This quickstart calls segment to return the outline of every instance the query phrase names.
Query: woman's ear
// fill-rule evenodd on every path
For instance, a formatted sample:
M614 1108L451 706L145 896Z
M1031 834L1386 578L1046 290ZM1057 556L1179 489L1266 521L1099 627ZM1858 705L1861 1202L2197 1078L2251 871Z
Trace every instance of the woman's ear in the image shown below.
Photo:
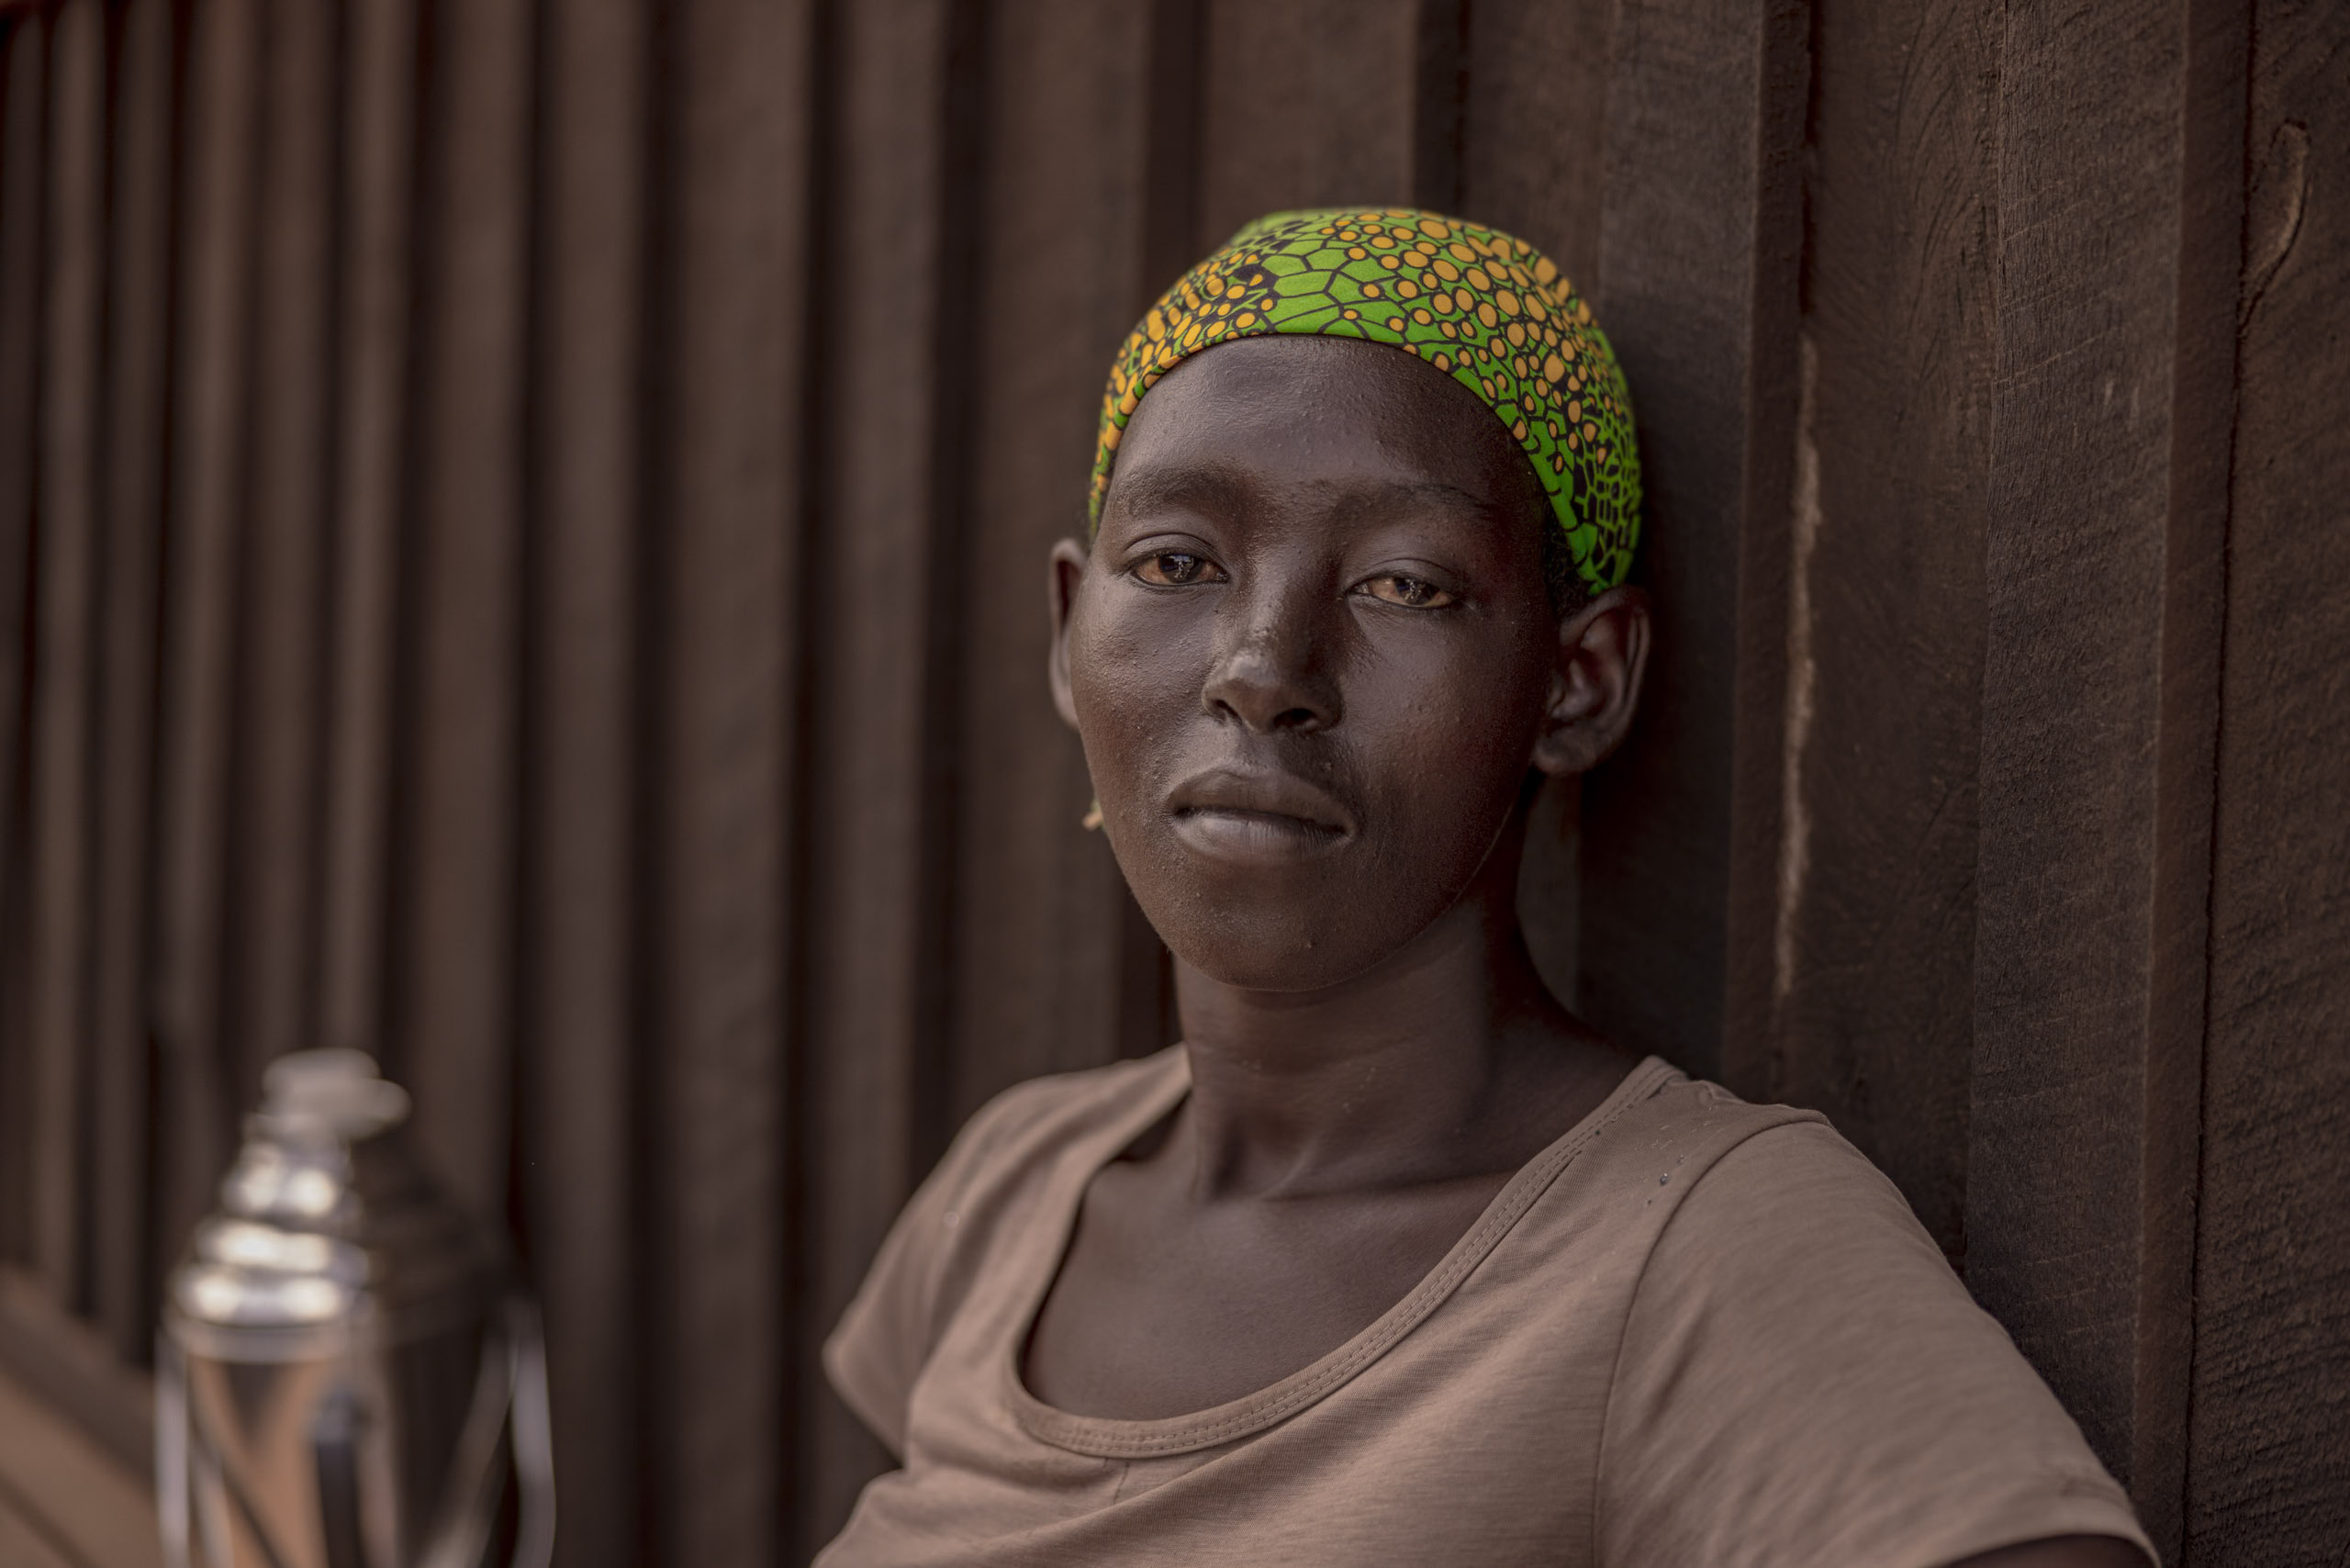
M1079 725L1070 686L1068 647L1076 596L1086 571L1089 553L1085 545L1074 538L1064 538L1053 547L1048 559L1048 590L1052 633L1048 662L1048 677L1055 707L1065 722L1073 730Z
M1640 588L1626 586L1606 591L1560 624L1557 655L1543 726L1535 747L1533 765L1547 775L1564 776L1586 772L1616 749L1628 731L1639 700L1651 634L1648 599Z

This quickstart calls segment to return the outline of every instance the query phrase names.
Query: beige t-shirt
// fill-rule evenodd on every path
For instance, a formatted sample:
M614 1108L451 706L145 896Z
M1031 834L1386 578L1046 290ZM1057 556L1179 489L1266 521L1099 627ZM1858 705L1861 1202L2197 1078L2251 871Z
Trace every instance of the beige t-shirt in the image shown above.
M903 1462L868 1486L821 1568L1080 1564L1182 1568L1425 1562L1709 1568L1736 1564L1928 1568L2004 1545L2068 1533L2143 1540L2123 1495L2000 1327L1975 1305L1892 1185L1812 1112L1752 1106L1651 1058L1597 1109L1518 1172L1424 1282L1369 1327L1315 1364L1247 1397L1186 1417L1136 1421L1080 1417L1042 1405L1023 1387L1019 1360L1092 1174L1180 1103L1190 1079L1180 1047L1144 1060L1022 1084L977 1114L903 1213L825 1350L828 1372L845 1400Z

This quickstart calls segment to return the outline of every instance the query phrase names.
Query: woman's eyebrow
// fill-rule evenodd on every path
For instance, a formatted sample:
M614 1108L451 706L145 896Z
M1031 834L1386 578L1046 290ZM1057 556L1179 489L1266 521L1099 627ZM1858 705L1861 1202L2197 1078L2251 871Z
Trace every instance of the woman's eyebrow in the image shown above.
M1149 468L1131 476L1113 475L1109 499L1120 511L1147 512L1180 509L1226 516L1245 509L1254 498L1254 489L1241 478L1221 465L1188 465Z
M1397 481L1389 487L1402 496L1419 502L1471 511L1482 516L1494 512L1497 509L1490 499L1440 480Z
M1243 476L1217 464L1152 468L1113 479L1110 503L1130 516L1173 510L1190 510L1211 516L1233 517L1246 514L1263 499L1259 488ZM1311 492L1324 510L1377 513L1432 510L1490 521L1502 511L1493 501L1455 485L1433 477L1328 480L1313 485Z
M1443 480L1432 478L1394 478L1343 482L1334 481L1316 487L1328 507L1373 511L1430 510L1471 516L1483 521L1502 517L1504 510L1490 499Z

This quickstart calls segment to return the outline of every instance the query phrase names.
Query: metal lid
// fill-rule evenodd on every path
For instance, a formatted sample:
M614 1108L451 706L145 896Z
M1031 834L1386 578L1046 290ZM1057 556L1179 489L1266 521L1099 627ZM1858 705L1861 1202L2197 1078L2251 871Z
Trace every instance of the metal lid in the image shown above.
M485 1308L497 1261L474 1227L426 1180L396 1135L409 1114L409 1097L363 1052L320 1049L281 1057L264 1074L264 1103L245 1121L243 1148L221 1186L219 1210L197 1227L188 1257L171 1281L171 1302L185 1323L229 1330L335 1332L367 1324L398 1338Z

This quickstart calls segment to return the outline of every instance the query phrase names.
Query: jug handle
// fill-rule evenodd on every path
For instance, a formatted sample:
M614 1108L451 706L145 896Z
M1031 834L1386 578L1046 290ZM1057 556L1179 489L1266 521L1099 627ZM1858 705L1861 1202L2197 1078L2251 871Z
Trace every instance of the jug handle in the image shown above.
M505 1304L503 1331L486 1342L472 1405L457 1445L453 1490L419 1568L477 1568L490 1530L502 1477L498 1437L505 1433L519 1484L519 1526L512 1568L546 1568L551 1558L554 1520L554 1490L543 1340L536 1311L519 1294Z

